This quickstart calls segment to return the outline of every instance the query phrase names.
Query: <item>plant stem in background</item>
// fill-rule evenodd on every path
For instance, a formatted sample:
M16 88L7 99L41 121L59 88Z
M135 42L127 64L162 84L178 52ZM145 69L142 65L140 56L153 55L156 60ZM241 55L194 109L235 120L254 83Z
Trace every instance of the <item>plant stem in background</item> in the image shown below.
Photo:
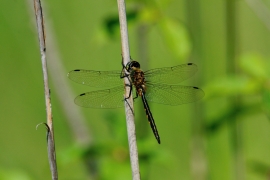
M57 166L56 161L56 156L54 138L53 127L53 123L51 106L50 97L50 93L48 81L47 65L46 58L46 53L45 34L44 23L41 4L40 0L34 0L34 7L36 18L37 28L38 32L40 49L42 65L43 77L44 81L45 101L46 105L47 123L48 130L47 133L47 141L48 155L52 177L53 180L57 180L58 178Z
M237 48L236 41L236 13L235 0L226 1L226 37L227 41L226 45L227 53L227 72L230 76L230 74L235 74L237 73L236 62L235 60L236 56L236 46ZM241 122L237 121L237 117L233 117L234 119L229 121L232 123L230 124L231 130L231 140L234 158L235 174L235 179L239 180L243 180L245 179L244 174L244 168L245 170L244 163L242 149L242 136L241 138L242 132L242 127ZM240 95L237 95L237 96L229 98L230 107L231 106L237 108L241 105L240 104L241 99Z
M201 103L194 103L192 111L197 113L192 113L192 128L191 159L191 174L193 179L200 180L206 180L208 173L205 148L204 144L205 138L204 123L203 118L204 120L204 108ZM193 46L194 48L191 59L195 59L203 66L202 59L203 55L202 50L202 44L201 11L200 13L201 5L199 1L186 0L186 3L188 26L190 30L193 37ZM199 82L203 81L203 77L200 77Z
M50 75L54 78L50 82L55 89L54 93L60 101L62 108L64 112L66 122L67 122L72 133L73 137L78 145L82 147L86 147L90 145L92 141L91 129L87 127L85 115L81 112L81 108L74 107L74 99L66 97L74 97L75 95L68 84L69 84L67 76L66 77L67 72L63 66L64 62L61 56L55 33L55 28L50 18L46 18L46 44L50 47L50 51L47 54L47 63ZM27 0L28 4L32 4L32 0ZM47 7L46 2L43 2L43 6ZM47 14L46 9L42 10ZM31 13L32 16L32 10Z
M135 127L133 109L133 98L131 94L130 96L125 102L125 108L126 116L127 128L128 138L129 144L130 158L132 173L132 179L135 180L139 180L140 178L139 166L138 157L138 153L136 141ZM123 62L122 62L125 66L130 60L129 46L128 37L128 33L126 15L125 5L125 1L123 0L117 0L118 6L119 17L120 27L121 40L122 48L122 52ZM129 97L130 88L129 86L125 86L125 97ZM124 78L125 84L130 84L130 82L128 78Z

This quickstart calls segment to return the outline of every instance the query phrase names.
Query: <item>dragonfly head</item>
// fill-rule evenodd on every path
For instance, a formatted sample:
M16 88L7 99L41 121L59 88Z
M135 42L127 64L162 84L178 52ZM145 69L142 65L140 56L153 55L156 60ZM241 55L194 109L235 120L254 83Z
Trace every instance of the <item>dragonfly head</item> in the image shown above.
M127 71L130 72L137 69L140 69L140 65L139 62L135 61L130 61L126 66Z

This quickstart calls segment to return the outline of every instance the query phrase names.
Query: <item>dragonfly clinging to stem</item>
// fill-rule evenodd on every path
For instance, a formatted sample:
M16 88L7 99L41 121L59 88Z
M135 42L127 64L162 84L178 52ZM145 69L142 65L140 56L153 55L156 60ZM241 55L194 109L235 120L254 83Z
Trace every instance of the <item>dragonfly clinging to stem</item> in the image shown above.
M86 85L96 87L109 87L109 89L94 91L81 94L75 98L75 103L80 106L90 108L119 108L124 106L123 90L124 90L122 78L130 74L131 88L131 93L134 88L135 98L141 97L147 117L153 132L159 144L160 144L160 137L152 114L148 105L148 101L172 106L194 102L201 99L204 95L203 90L197 87L191 86L176 85L194 75L197 70L197 66L193 63L187 63L176 66L152 69L147 71L142 71L140 68L140 64L136 61L131 61L123 68L122 72L116 71L98 71L78 69L69 72L68 77L75 82ZM125 75L125 69L129 73Z

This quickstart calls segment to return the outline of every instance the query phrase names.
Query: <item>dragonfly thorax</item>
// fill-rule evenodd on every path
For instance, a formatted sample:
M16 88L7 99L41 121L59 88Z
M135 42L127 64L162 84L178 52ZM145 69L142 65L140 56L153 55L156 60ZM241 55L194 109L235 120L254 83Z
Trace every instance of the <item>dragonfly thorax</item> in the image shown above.
M133 70L130 75L131 77L132 83L135 87L138 95L141 96L143 92L144 94L146 90L145 81L144 72L142 70L138 69L134 70Z

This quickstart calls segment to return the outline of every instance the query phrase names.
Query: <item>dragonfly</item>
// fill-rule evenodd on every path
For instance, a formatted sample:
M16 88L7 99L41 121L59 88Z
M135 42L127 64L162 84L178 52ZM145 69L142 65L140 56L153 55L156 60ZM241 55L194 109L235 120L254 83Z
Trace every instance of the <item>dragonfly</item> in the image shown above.
M113 71L101 71L78 69L68 72L68 78L77 83L94 87L101 88L107 87L108 89L94 91L83 93L77 96L74 101L78 106L89 108L97 108L106 109L119 108L124 106L124 101L126 100L123 95L124 89L123 80L122 78L130 76L129 81L131 82L130 93L134 94L134 100L141 97L146 114L148 120L153 133L158 143L160 144L160 137L152 114L148 102L152 102L161 104L174 106L194 102L202 99L204 95L204 91L198 87L179 85L178 84L194 75L198 69L196 64L192 63L188 63L170 67L157 68L145 71L141 70L139 62L132 60L124 66L122 71L115 70Z

